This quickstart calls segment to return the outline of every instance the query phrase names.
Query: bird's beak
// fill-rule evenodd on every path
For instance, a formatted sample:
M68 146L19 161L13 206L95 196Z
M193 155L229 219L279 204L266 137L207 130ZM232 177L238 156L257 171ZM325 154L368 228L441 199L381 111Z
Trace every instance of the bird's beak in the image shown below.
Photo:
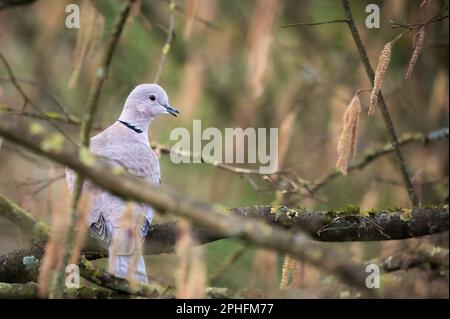
M175 108L167 104L163 104L162 106L166 109L167 113L172 115L176 117L177 117L180 112Z

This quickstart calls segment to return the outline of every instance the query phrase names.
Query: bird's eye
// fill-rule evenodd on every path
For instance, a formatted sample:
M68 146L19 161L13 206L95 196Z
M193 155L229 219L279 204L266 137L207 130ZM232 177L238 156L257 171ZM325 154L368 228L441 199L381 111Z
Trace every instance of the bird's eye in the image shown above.
M151 101L155 101L156 99L157 98L153 95L150 95L149 98Z

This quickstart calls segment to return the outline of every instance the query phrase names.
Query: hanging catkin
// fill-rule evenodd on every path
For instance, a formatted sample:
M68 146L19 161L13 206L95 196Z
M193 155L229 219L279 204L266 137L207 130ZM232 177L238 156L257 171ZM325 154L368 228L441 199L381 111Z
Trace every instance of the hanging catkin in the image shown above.
M413 46L414 44L414 50L409 63L405 77L405 79L407 79L411 78L412 73L414 69L418 58L420 53L422 50L424 41L425 33L425 29L426 28L422 27L419 32L416 33L414 37L414 41Z
M348 161L352 158L354 158L356 153L357 137L359 121L359 115L361 111L360 99L358 93L356 93L346 110L343 117L343 127L338 141L337 148L338 157L336 165L343 175L347 174Z
M386 44L381 52L375 74L374 83L373 88L370 95L370 99L368 115L370 116L374 114L376 106L378 102L378 95L380 91L382 82L390 61L391 57L392 50L392 46L395 40Z

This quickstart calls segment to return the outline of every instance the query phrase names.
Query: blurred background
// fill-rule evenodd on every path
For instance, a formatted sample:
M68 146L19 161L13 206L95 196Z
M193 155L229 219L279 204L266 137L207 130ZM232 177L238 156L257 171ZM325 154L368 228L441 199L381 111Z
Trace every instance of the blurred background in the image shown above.
M282 168L295 172L296 180L317 182L335 170L337 144L342 127L342 117L355 92L371 87L346 23L284 28L280 26L298 22L316 22L345 18L340 1L285 1L265 0L239 1L209 0L185 1L177 0L174 16L174 35L160 75L160 83L168 93L171 103L181 110L179 118L160 117L151 124L149 140L170 147L174 142L169 139L172 128L184 127L192 131L192 119L202 119L202 128L251 127L279 127L279 161ZM111 26L120 9L119 1L73 1L39 0L32 4L0 11L0 51L8 61L20 84L35 103L51 117L80 118ZM161 155L162 183L201 199L231 207L279 204L325 210L355 205L365 209L411 206L392 153L377 160L364 168L334 179L311 195L303 190L288 192L284 178L265 179L258 176L243 176L204 164L174 164L167 155ZM423 133L448 127L448 18L426 26L425 41L411 80L403 80L413 49L413 33L399 40L395 45L382 88L398 134ZM127 95L136 84L153 82L170 25L169 1L141 1L135 7L121 37L100 101L95 121L97 132L113 123L119 116ZM0 192L11 198L40 219L50 221L52 212L66 210L69 200L63 168L4 141L0 143ZM285 262L283 255L246 245L230 238L199 247L207 271L208 287L257 288L275 296ZM352 10L373 67L384 45L404 30L391 28L391 20L401 24L427 21L448 5L448 1L434 0L421 8L422 1L392 0L388 1L350 1ZM448 139L426 144L414 143L402 148L420 199L425 204L448 202ZM403 288L383 290L384 297L448 297L448 270L435 272L413 269L389 274L389 286ZM324 244L351 255L354 260L362 262L430 244L448 247L448 232L430 237L400 241ZM335 290L338 280L300 262L295 285L288 295L294 297L356 297L343 288ZM369 92L361 92L362 109L355 162L363 158L365 152L379 148L390 141L379 110L374 117L367 117ZM2 121L12 121L24 115L37 122L33 108L22 110L23 100L10 82L4 66L0 64L0 112ZM149 275L173 282L178 259L173 253L146 257ZM27 241L14 226L0 219L0 255L26 245ZM81 7L81 29L65 28L66 7L71 2ZM381 17L379 30L365 28L366 4L379 4ZM77 141L79 126L57 122ZM156 223L175 218L167 215L154 218ZM103 259L97 264L106 265Z

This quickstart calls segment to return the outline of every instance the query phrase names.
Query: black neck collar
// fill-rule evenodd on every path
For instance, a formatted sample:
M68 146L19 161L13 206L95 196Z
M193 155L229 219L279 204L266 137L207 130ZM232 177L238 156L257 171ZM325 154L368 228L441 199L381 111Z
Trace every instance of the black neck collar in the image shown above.
M144 130L140 129L133 125L127 122L121 120L117 120L121 123L130 129L137 133L142 133L143 131Z

